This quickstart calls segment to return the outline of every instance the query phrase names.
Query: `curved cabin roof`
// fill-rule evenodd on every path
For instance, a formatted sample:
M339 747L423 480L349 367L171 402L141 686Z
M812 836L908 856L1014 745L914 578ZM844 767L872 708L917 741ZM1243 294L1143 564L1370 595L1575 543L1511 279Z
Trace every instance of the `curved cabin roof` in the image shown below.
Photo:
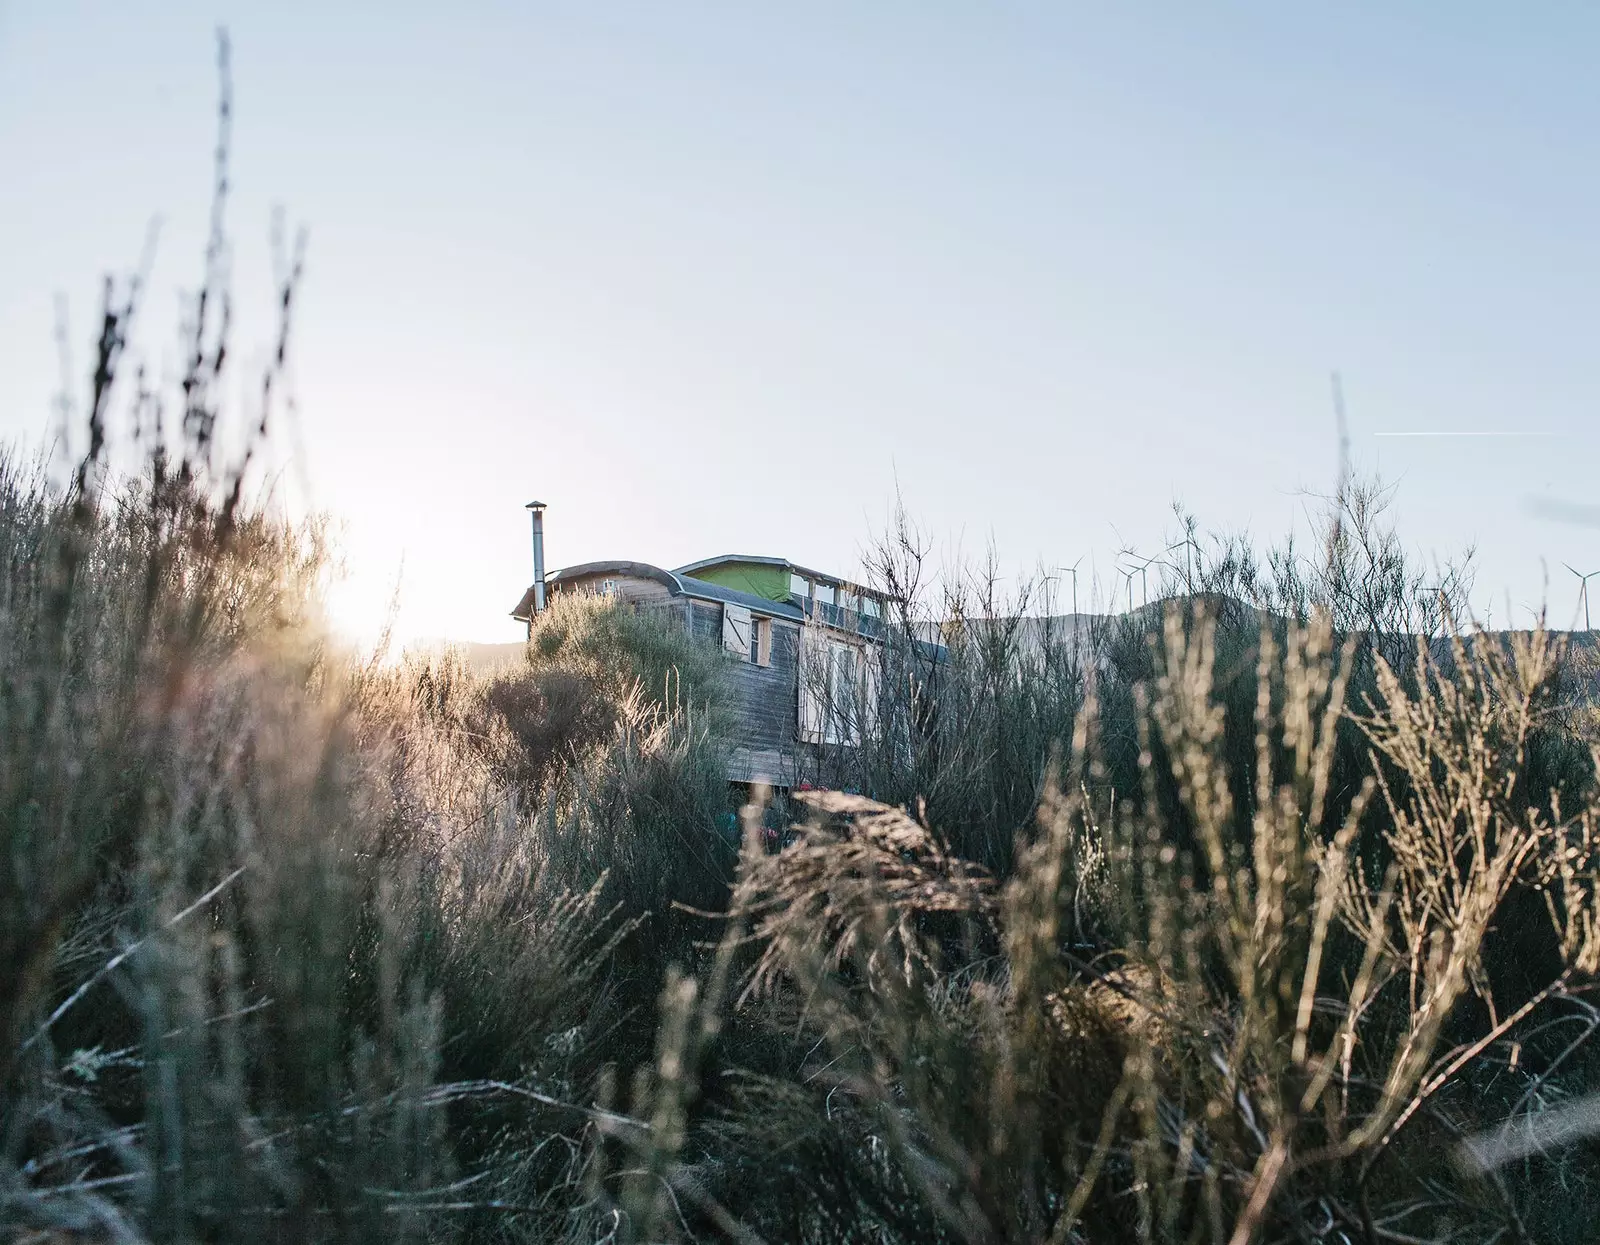
M787 559L762 555L737 555L729 554L698 560L677 568L678 573L686 573L732 563L762 565L786 568L793 567Z
M695 578L689 575L634 561L597 561L560 569L546 576L546 590L580 580L599 576L650 580L664 586L672 596L742 605L761 615L802 621L805 613L797 606ZM534 588L531 584L510 614L515 620L528 622L533 610Z
M580 579L601 575L611 577L623 577L650 580L660 583L676 596L681 589L679 578L674 573L650 564L633 561L598 561L562 568L547 575L546 580L547 587L560 585Z

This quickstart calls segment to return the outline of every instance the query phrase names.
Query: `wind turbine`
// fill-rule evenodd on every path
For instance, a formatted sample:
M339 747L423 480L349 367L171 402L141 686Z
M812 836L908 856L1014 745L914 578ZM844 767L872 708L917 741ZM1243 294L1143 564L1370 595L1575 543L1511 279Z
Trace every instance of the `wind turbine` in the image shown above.
M1077 602L1077 581L1076 577L1078 568L1082 560L1081 556L1076 562L1069 567L1057 566L1055 570L1069 574L1072 578L1072 615L1076 615L1078 611ZM1057 577L1051 577L1052 580Z
M1069 567L1059 566L1055 567L1058 572L1063 571L1070 575L1072 579L1072 612L1069 616L1072 621L1073 644L1077 644L1080 625L1078 614L1077 585L1077 571L1082 560L1082 556ZM1053 580L1057 577L1049 577Z
M1195 569L1193 556L1197 551L1197 545L1187 531L1183 539L1167 547L1163 552L1169 554L1182 547L1185 553L1185 561L1183 569L1184 592L1191 597L1195 594L1194 581ZM1178 569L1175 563L1165 563L1176 574Z
M1185 590L1190 596L1194 596L1194 554L1198 552L1197 544L1193 539L1192 534L1186 531L1184 539L1180 543L1185 553Z
M1062 568L1068 570L1072 577L1072 612L1075 618L1078 613L1077 588L1077 581L1076 576L1078 567L1082 560L1082 556L1069 568Z
M1600 575L1600 570L1594 571L1584 574L1578 571L1569 564L1562 563L1566 568L1577 577L1580 582L1580 598L1584 610L1585 632L1592 630L1590 624L1589 605L1587 597L1587 581Z
M1136 571L1140 574L1144 607L1148 607L1148 570L1153 565L1163 566L1176 573L1176 567L1171 563L1166 561L1159 555L1142 558L1130 551L1130 556L1139 563ZM1162 551L1163 554L1169 553L1181 546L1175 544Z

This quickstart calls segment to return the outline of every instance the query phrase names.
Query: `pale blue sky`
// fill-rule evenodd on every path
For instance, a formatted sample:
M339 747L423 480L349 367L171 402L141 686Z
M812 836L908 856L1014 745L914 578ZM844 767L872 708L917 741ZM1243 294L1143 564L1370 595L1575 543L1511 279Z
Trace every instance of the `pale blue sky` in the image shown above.
M52 419L54 295L67 294L81 371L100 273L133 265L152 216L165 222L144 333L151 358L172 362L178 291L194 286L208 197L215 23L232 30L236 96L234 242L241 347L265 341L269 211L279 203L312 231L294 366L309 500L345 518L355 579L340 608L370 625L404 556L403 635L516 638L506 614L530 575L523 501L547 501L551 565L617 555L672 565L717 552L766 552L848 572L898 486L916 517L975 553L992 537L1007 567L1093 558L1104 580L1122 540L1156 549L1176 495L1209 523L1279 536L1303 508L1295 490L1330 486L1337 454L1327 375L1343 372L1357 457L1398 480L1401 531L1423 552L1481 546L1480 605L1535 604L1548 562L1553 616L1570 622L1577 592L1561 562L1600 568L1600 532L1530 516L1526 494L1595 504L1600 350L1600 8L1589 5L624 4L410 5L0 2L0 435L38 437ZM1542 432L1540 438L1378 439L1376 432Z

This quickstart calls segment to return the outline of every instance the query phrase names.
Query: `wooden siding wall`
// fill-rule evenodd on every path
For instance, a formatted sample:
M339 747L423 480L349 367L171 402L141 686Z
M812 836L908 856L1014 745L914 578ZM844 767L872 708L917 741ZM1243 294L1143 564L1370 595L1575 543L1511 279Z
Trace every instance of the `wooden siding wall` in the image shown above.
M798 710L798 665L799 627L783 620L771 619L770 624L771 660L766 667L729 658L736 728L734 737L739 746L758 752L790 750L795 742ZM713 603L692 601L692 634L712 644L721 646L721 606Z
M736 781L759 781L788 786L797 740L799 642L799 625L780 619L769 619L770 631L770 662L765 666L729 658L734 754L729 777ZM722 605L696 600L672 601L672 612L688 625L693 636L720 648L722 632Z
M728 657L730 683L734 754L729 776L733 781L758 781L787 786L793 771L797 742L800 627L783 619L763 619L770 627L770 662L766 667ZM692 636L720 649L722 634L722 605L688 598L647 598L636 602L642 608L661 611L680 625L687 625Z
M797 692L799 629L793 625L771 620L771 662L766 667L743 661L734 665L732 674L738 743L754 752L781 752L793 749L796 737L798 707Z
M599 593L607 579L613 581L615 598L637 606L653 606L668 603L673 599L666 586L652 580L627 576L595 574L561 583L557 589L562 593Z
M722 614L720 605L685 598L691 617L691 632L695 637L720 647L722 631Z

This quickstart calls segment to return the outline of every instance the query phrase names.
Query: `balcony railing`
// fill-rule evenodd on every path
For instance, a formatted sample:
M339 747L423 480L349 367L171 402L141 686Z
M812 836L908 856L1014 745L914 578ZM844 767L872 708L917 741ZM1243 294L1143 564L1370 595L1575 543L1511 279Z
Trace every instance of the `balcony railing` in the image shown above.
M880 617L847 607L829 603L807 597L794 597L796 601L809 617L836 629L873 638L881 638L883 634L883 625Z

